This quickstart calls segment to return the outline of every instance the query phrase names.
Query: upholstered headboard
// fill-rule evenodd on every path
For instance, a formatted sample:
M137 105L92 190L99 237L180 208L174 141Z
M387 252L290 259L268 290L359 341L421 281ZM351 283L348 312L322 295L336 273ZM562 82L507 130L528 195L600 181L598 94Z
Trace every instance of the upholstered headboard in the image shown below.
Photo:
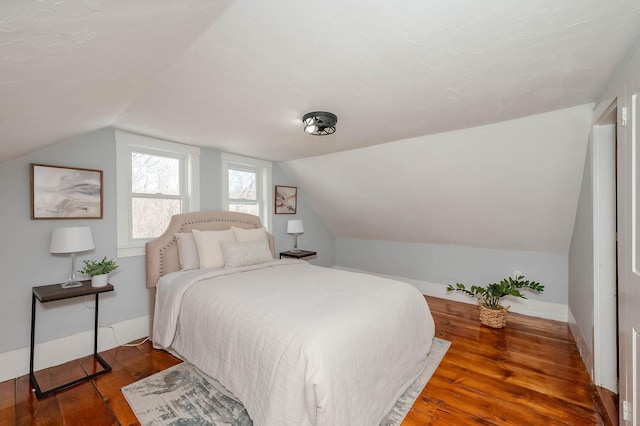
M206 231L211 230L226 230L233 226L247 229L263 227L259 217L250 214L222 211L204 211L174 215L164 233L146 244L146 287L151 288L155 287L160 277L168 273L180 270L177 242L174 233L190 232L194 229ZM268 233L270 249L273 255L275 250L273 236Z
M181 233L190 232L194 229L206 231L213 230L226 230L233 226L248 229L263 227L259 217L249 214L225 211L202 211L197 212L174 215L167 228L162 235L146 244L146 286L149 290L150 330L151 335L155 302L155 287L160 277L166 274L180 270L177 241L174 233ZM275 255L274 239L271 234L267 234L272 255Z

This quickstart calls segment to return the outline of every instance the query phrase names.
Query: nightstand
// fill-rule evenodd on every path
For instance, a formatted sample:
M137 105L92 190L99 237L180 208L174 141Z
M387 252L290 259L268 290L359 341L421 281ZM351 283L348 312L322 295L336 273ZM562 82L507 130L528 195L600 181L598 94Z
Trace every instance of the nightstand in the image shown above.
M296 252L290 251L288 251L280 252L280 259L284 258L283 257L300 259L317 255L317 251L300 250Z
M48 396L57 392L75 385L92 379L111 370L111 366L97 353L99 293L111 292L115 289L110 283L102 287L91 287L91 280L84 280L81 287L69 288L62 288L60 284L37 286L32 288L31 336L29 377L34 387L36 396L40 398ZM95 295L94 349L93 354L95 360L102 365L104 369L100 371L80 378L45 391L41 390L34 374L35 332L36 312L36 299L42 304L49 302L91 295Z

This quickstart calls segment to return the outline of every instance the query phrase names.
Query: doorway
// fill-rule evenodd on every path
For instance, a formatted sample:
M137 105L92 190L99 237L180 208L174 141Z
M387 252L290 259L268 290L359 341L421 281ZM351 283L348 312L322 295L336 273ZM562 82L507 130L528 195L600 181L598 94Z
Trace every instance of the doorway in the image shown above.
M595 384L618 395L619 357L618 330L618 294L617 217L617 109L615 101L595 125L593 133L593 187L594 263L594 313L593 324L594 372L593 377Z

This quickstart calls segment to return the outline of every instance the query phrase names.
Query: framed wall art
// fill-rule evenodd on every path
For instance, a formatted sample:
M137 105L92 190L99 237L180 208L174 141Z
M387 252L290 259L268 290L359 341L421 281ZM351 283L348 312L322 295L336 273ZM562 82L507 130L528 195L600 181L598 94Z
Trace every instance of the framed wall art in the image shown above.
M38 164L31 163L31 219L103 219L103 170L98 170Z
M297 210L297 187L275 185L275 214L296 214Z

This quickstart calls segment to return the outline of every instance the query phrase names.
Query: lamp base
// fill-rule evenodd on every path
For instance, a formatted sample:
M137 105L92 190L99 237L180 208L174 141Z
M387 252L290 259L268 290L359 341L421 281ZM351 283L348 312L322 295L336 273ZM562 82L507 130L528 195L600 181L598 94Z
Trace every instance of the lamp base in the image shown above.
M77 280L75 270L76 272L75 261L75 252L72 252L70 258L70 267L66 281L66 282L61 284L61 288L70 288L81 287L82 283Z
M61 284L61 288L70 288L81 287L83 284L81 282L77 281L69 281Z
M296 253L301 251L298 247L297 239L300 234L296 233L292 235L294 235L294 246L291 252Z

